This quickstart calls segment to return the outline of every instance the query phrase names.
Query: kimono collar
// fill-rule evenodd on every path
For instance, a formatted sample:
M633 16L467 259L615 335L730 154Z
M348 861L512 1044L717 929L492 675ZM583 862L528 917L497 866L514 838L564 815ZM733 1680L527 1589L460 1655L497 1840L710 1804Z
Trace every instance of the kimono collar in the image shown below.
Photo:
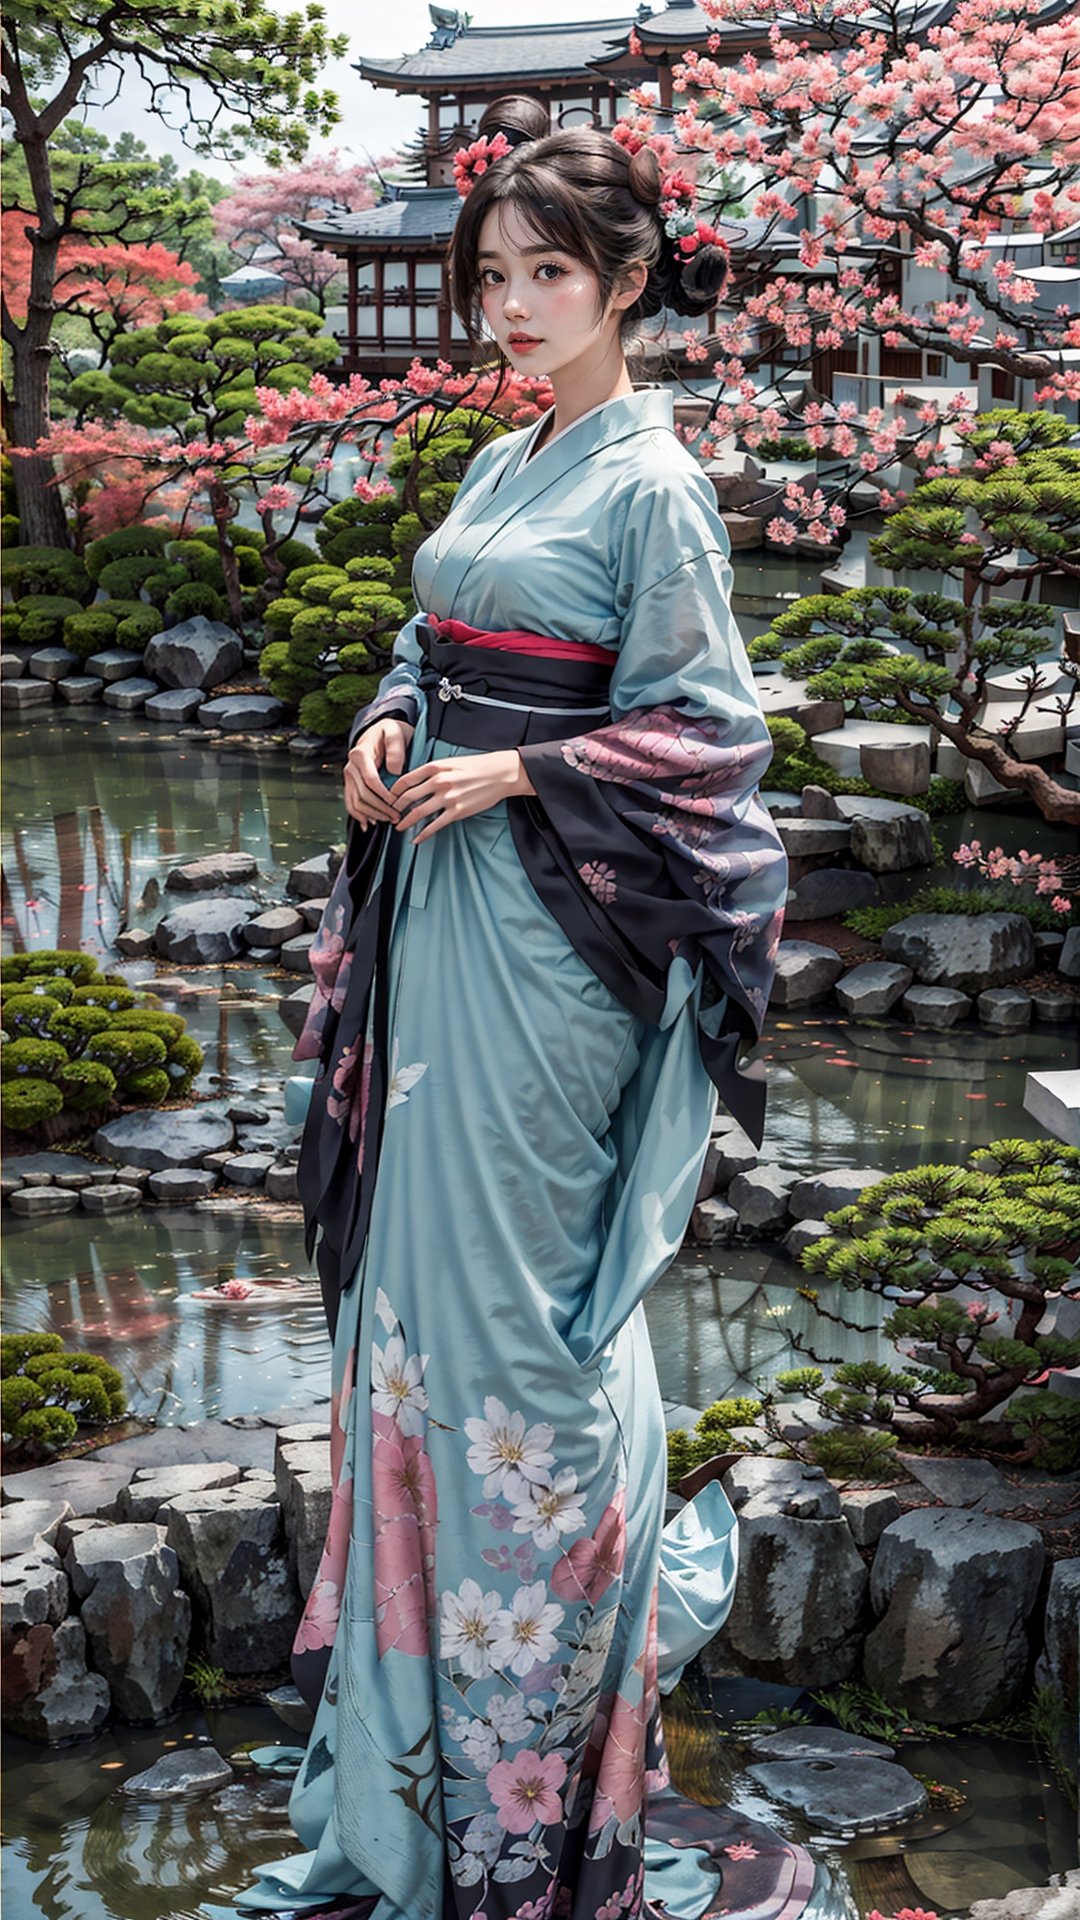
M573 486L574 470L621 442L642 433L673 430L673 397L670 388L651 387L618 397L573 423L530 461L525 457L547 414L533 426L505 439L498 448L492 472L469 495L463 525L455 527L453 511L435 536L434 556L436 562L440 607L449 616L470 568L507 523L546 495L565 493L566 485Z

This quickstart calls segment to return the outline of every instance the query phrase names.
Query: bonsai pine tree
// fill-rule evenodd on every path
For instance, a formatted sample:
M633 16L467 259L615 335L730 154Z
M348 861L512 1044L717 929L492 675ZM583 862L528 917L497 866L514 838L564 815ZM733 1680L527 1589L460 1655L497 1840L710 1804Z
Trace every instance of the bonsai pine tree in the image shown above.
M778 1383L808 1390L838 1422L836 1433L819 1436L810 1449L821 1464L854 1470L851 1459L887 1455L900 1431L908 1441L949 1445L978 1439L977 1423L996 1413L1027 1437L1032 1455L1045 1435L1057 1446L1071 1429L1074 1450L1080 1441L1080 1411L1048 1390L1012 1397L1043 1380L1048 1368L1074 1365L1080 1358L1080 1339L1037 1332L1053 1295L1080 1299L1080 1150L1051 1140L999 1139L971 1153L969 1166L930 1164L888 1175L863 1193L858 1202L825 1215L832 1232L803 1251L800 1262L812 1277L893 1302L882 1331L903 1350L901 1366L845 1362L827 1387L820 1369L802 1370ZM935 1364L919 1359L929 1350Z
M892 572L916 568L949 576L961 582L961 597L874 586L843 593L807 596L749 645L751 658L780 657L783 672L807 679L812 697L871 700L886 716L925 724L969 758L986 766L999 782L1029 796L1047 819L1080 822L1080 797L1039 764L1021 760L1011 746L1015 729L1047 684L1033 663L1055 621L1054 609L1039 602L983 599L988 583L1054 576L1080 579L1080 445L1072 445L1076 431L1058 416L1005 411L978 416L962 471L917 485L910 502L888 518L883 534L871 542L872 557ZM988 673L1030 666L1029 688L1002 733L980 726ZM1065 715L1076 701L1072 693L1042 701Z

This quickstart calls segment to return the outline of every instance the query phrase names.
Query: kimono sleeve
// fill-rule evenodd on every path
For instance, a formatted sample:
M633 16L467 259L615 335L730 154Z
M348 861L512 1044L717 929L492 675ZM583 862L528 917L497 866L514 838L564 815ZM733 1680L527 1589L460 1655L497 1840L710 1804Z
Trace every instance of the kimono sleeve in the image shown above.
M416 636L416 627L426 619L425 613L418 612L400 631L395 642L392 655L393 664L380 683L378 691L372 701L357 713L351 727L348 744L350 751L365 730L377 721L393 717L415 727L418 714L420 697L418 687L419 671L423 656Z

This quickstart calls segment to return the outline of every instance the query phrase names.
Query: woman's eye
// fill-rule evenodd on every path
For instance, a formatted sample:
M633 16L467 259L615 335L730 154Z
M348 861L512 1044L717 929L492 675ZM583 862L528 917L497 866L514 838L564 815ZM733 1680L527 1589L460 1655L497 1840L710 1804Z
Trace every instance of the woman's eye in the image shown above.
M555 263L542 263L538 270L539 274L556 278L563 277L566 270Z
M489 268L482 271L482 284L487 287L500 283L501 277L495 269Z

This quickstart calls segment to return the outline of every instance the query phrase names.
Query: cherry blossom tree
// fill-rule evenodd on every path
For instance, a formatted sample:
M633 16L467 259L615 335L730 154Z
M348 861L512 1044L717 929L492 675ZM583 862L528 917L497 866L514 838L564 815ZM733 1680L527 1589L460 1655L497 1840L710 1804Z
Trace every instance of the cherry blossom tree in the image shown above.
M55 287L61 242L78 224L58 193L53 171L53 147L66 122L93 98L121 87L126 72L136 69L149 87L151 111L164 117L174 109L194 149L233 158L251 145L299 160L313 130L326 135L339 117L336 97L316 84L325 59L345 52L345 40L328 34L323 6L308 0L302 10L282 16L260 3L238 7L229 0L160 0L152 7L129 0L13 0L2 20L2 58L5 112L25 169L32 261L25 321L20 322L4 303L1 332L13 369L4 422L12 445L31 450L48 430L50 345L55 319ZM65 545L68 537L59 492L50 486L50 470L40 457L20 459L15 466L23 540L36 544Z
M733 194L763 227L733 280L734 296L710 340L690 339L692 356L708 362L729 389L703 432L704 450L735 431L751 446L791 429L783 403L763 404L752 375L798 362L812 377L830 355L870 342L937 353L962 379L984 365L1037 384L1037 404L1080 400L1080 316L1044 302L1038 285L1019 272L1002 238L1023 228L1051 240L1080 220L1080 13L1034 0L961 0L944 14L934 0L888 9L855 0L701 0L716 25L751 18L767 32L767 49L725 66L719 35L706 53L688 52L673 79L683 104L664 128L643 93L619 134L630 144L647 139L671 173L663 210L688 257L733 213ZM942 467L961 404L944 398L882 409L816 407L798 426L818 452L854 461L861 476L881 475L902 455L930 478ZM836 502L830 515L821 489L789 488L780 524L825 540L845 517ZM689 210L676 174L697 168L697 203Z
M200 313L204 308L197 271L160 243L109 241L101 244L72 232L64 237L59 250L54 296L55 312L82 317L104 351L118 330L150 326L172 313ZM2 216L2 281L4 298L15 321L26 322L32 266L32 248L22 215L12 209Z
M533 423L551 400L549 384L512 372L457 373L446 361L428 369L415 360L404 378L373 383L356 374L340 385L315 370L306 388L260 385L253 392L257 407L238 430L188 431L189 423L156 428L128 420L59 423L33 452L55 464L57 481L93 537L140 521L183 528L209 519L216 528L231 616L239 628L245 620L231 530L242 507L254 503L265 539L263 604L282 592L286 569L280 553L326 501L326 478L338 447L353 448L362 468L353 485L356 498L369 502L397 491L386 470L400 435L409 435L416 457L404 473L400 499L422 537L448 509L453 492L420 498L417 475L446 414L468 422L469 457L498 432Z
M296 166L240 176L234 189L219 201L213 213L217 236L247 263L258 253L260 265L281 275L289 288L310 293L323 315L342 270L338 258L297 233L299 223L317 215L365 210L374 204L379 188L380 172L395 164L391 158L378 164L349 164L337 150L308 157Z

